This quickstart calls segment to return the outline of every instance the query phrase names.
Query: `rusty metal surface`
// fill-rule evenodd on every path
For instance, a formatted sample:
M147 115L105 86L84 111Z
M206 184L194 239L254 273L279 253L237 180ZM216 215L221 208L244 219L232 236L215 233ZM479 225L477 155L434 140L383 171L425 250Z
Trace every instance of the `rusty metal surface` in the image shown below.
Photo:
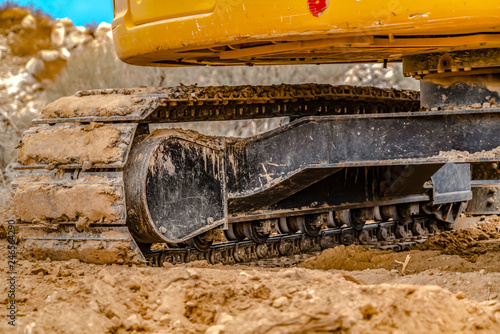
M500 68L500 53L498 48L487 48L480 49L453 51L412 55L403 57L403 73L408 76L413 76L421 78L443 76L447 74L456 76L462 74L467 74L474 70L486 69L489 73L493 73L493 68Z

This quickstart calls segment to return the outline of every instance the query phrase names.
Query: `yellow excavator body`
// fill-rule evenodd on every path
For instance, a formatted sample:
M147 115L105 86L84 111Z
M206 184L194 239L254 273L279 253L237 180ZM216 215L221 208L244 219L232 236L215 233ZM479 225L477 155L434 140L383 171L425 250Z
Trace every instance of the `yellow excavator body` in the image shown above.
M337 63L398 61L404 56L434 52L492 48L500 46L500 7L498 1L444 0L390 0L386 1L370 0L199 0L184 1L144 0L114 0L115 16L113 30L116 51L121 60L131 64L153 66L208 65L239 65L313 63Z

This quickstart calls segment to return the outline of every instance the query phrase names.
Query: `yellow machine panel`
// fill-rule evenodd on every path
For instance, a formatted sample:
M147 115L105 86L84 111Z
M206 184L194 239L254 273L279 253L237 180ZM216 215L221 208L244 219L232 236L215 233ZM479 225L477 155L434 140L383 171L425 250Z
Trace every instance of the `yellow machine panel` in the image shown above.
M179 1L149 0L115 0L115 18L113 22L113 30L116 50L122 61L137 65L162 66L197 65L234 65L349 62L396 61L405 55L444 51L500 47L500 8L497 0L474 1L468 0L424 0L420 1L406 0L273 0L213 0Z

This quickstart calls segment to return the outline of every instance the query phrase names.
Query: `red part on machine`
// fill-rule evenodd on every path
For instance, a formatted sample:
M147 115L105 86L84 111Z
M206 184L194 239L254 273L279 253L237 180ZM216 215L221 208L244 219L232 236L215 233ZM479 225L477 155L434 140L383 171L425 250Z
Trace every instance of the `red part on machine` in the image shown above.
M308 0L308 6L311 13L316 17L317 17L321 16L324 11L328 8L329 2L328 0Z

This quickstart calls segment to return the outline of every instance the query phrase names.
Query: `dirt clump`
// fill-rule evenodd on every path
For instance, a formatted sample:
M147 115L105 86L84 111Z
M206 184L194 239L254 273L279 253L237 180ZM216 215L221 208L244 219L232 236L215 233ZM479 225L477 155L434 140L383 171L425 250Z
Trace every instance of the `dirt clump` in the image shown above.
M43 217L48 220L58 222L76 221L81 217L85 217L91 222L96 223L104 220L109 223L123 219L123 213L115 205L120 203L123 199L122 189L111 184L99 183L68 182L63 184L38 183L28 184L22 184L17 187L14 197L16 217L25 222L35 222L39 220ZM74 203L81 203L77 208ZM80 200L85 198L85 202Z
M93 128L86 126L65 126L49 128L40 128L34 133L29 133L24 136L19 146L18 159L19 163L26 165L38 163L39 164L48 164L52 163L61 164L69 164L71 163L82 164L86 162L93 164L104 164L118 162L122 162L124 154L128 148L127 143L123 142L125 137L130 136L130 130L126 128L115 125L105 125L92 123Z
M378 269L395 270L402 270L402 264L409 254L410 260L405 273L418 273L435 268L448 271L465 272L484 270L491 272L500 272L500 260L497 255L500 250L500 219L496 217L473 225L466 229L457 231L443 233L430 238L424 243L407 252L396 252L371 249L367 246L352 245L347 247L342 245L335 248L324 250L319 256L311 258L298 265L304 268L328 270L332 269L353 270Z
M411 258L405 272L408 273L419 273L434 268L438 268L441 270L448 270L462 272L474 270L474 264L464 259L457 255L444 255L437 251L424 251L414 250L407 252L399 252L375 250L365 246L352 245L347 247L342 245L335 248L324 250L321 254L316 257L311 258L300 264L298 266L303 268L329 270L334 269L351 271L371 269L381 269L398 271L402 269L401 263L405 261L406 258L409 254ZM500 261L496 261L497 269L491 271L500 271Z
M418 273L408 274L403 276L396 270L389 271L384 269L368 269L361 271L353 271L347 272L340 270L334 270L331 272L339 272L348 279L352 279L362 284L395 284L418 285L427 286L431 285L441 287L453 293L462 295L465 298L479 302L490 303L495 303L499 302L500 290L500 273L490 273L483 270L466 272L461 272L449 270L441 270L438 268L434 268Z
M444 233L431 237L423 244L416 247L421 250L436 250L444 254L454 255L458 255L472 262L477 262L480 256L489 252L496 252L500 251L500 218L494 218L486 221L482 223L476 224L466 229Z

